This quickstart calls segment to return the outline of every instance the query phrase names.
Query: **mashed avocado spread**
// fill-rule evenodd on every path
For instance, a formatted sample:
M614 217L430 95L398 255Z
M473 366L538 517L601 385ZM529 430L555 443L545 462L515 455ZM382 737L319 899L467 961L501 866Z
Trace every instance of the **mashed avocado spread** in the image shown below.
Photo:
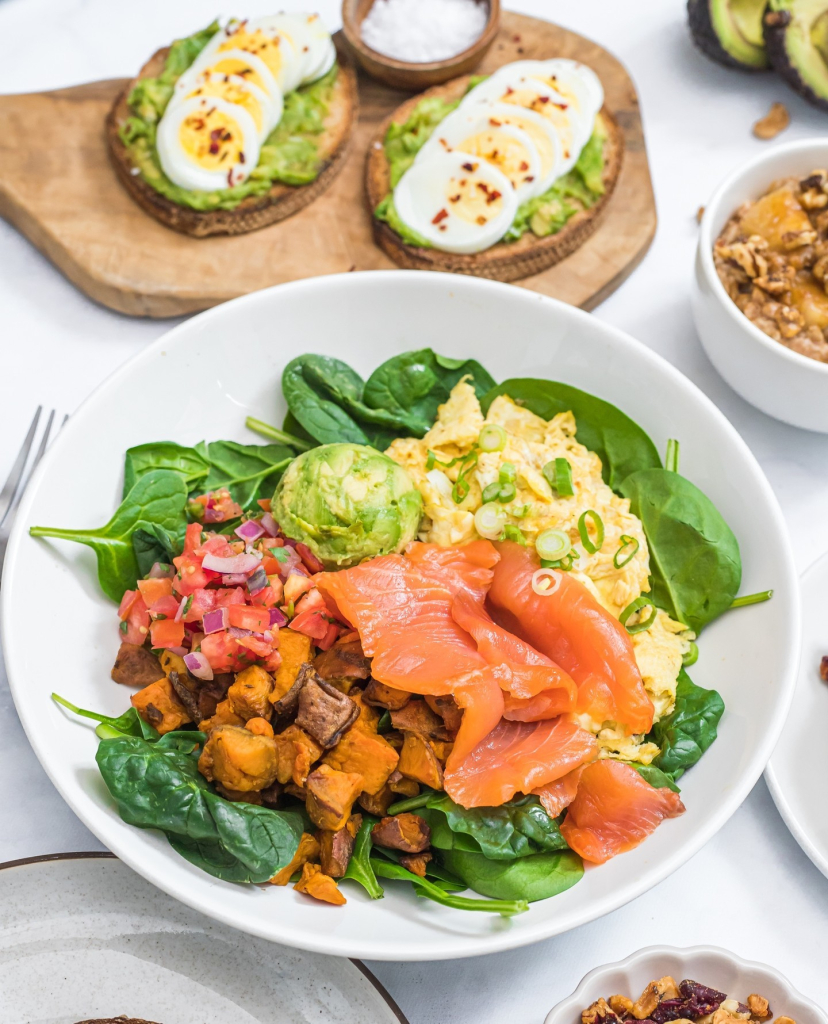
M592 135L584 147L575 166L567 173L556 180L546 193L528 200L519 206L514 222L504 237L503 241L516 241L529 229L539 238L558 233L577 212L591 207L604 193L603 174L605 162L606 127L599 113ZM448 102L436 97L425 97L414 109L405 124L392 123L387 131L384 143L385 154L390 166L390 183L393 190L405 172L412 165L417 154L442 120L460 105L460 100ZM421 247L432 247L426 239L403 222L395 208L392 191L377 206L374 213L377 218L387 223L406 244ZM473 78L469 84L469 91L483 80L485 76Z
M338 72L337 64L319 80L285 95L283 117L262 145L259 162L246 181L231 188L212 191L192 191L177 186L163 173L155 145L157 126L172 96L176 81L192 64L220 27L217 21L205 29L172 43L163 71L158 77L142 79L131 92L128 101L132 114L120 129L120 136L143 180L172 202L197 210L234 209L246 197L266 194L276 181L291 185L303 185L315 180L319 171L318 149L315 138L323 132L331 94Z

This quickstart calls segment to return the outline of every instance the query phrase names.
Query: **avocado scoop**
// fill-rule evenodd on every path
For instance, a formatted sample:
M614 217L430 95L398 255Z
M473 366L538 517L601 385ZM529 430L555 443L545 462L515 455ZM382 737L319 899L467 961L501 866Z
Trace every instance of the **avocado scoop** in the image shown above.
M350 443L335 443L319 446L299 455L288 467L276 488L271 507L272 515L287 537L306 544L329 571L351 566L373 557L402 551L416 536L422 512L422 497L406 471L389 457L371 447Z
M687 6L689 25L695 43L699 49L709 57L725 66L748 70L762 70L768 68L769 60L763 33L763 14L768 0L688 0Z
M828 2L824 0L770 0L764 14L764 32L769 58L774 69L804 98L820 108L828 110Z

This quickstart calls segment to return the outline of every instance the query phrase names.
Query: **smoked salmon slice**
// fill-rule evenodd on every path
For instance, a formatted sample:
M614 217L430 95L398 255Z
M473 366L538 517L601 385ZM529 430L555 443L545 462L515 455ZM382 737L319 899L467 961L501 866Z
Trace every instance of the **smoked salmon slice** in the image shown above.
M558 817L564 809L570 805L575 798L581 776L586 766L585 765L574 769L560 778L533 791L533 795L538 796L542 805L549 815L554 818Z
M509 800L517 793L527 793L561 777L586 761L593 760L597 753L597 740L568 716L534 723L512 722L504 719L457 765L448 766L445 775L445 789L454 801L464 807L498 806Z
M442 547L437 544L414 542L409 545L406 551L406 558L423 573L445 584L455 596L462 591L482 603L490 586L494 568L500 557L492 543L486 540L476 540L460 547Z
M654 788L630 766L614 760L601 760L587 766L582 773L574 799L561 826L561 831L569 846L584 859L600 865L618 854L634 848L652 833L664 819L679 816L685 808L678 794L667 788Z
M558 573L560 584L551 594L539 595L532 589L532 577L540 564L535 552L515 542L506 541L496 544L501 559L495 567L487 601L493 617L498 624L526 641L558 665L575 680L578 690L576 711L588 713L596 721L612 720L626 726L632 733L647 733L652 726L653 706L645 690L635 658L631 638L622 625L596 601L587 589L567 572Z

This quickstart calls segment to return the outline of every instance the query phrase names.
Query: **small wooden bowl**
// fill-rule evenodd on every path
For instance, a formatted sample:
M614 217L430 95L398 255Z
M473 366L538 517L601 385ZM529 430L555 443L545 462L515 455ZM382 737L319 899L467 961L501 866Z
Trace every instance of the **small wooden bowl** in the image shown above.
M420 91L472 71L482 59L492 44L499 29L500 17L500 0L477 0L489 7L489 17L481 35L469 48L446 60L425 63L405 62L382 54L366 45L361 36L361 25L375 0L343 0L342 7L343 33L358 63L369 75L394 88L412 91Z

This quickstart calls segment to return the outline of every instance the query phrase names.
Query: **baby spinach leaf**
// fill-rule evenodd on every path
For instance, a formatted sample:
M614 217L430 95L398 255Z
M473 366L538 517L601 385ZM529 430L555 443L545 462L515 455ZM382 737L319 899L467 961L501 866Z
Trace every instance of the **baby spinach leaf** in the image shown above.
M738 541L712 502L692 483L677 473L655 468L637 471L623 481L619 489L621 494L630 499L631 512L642 521L649 547L652 578L652 596L656 605L698 633L709 623L730 607L741 583L741 562Z
M80 708L56 693L51 693L52 698L55 702L71 711L78 716L87 718L99 723L96 731L100 737L104 729L108 731L104 734L111 739L116 735L129 735L141 737L150 741L158 740L161 736L156 729L140 717L135 708L131 707L120 716L114 717L104 715L85 709Z
M550 420L559 413L569 411L575 415L577 440L601 458L603 479L614 490L618 490L622 481L633 472L662 466L659 455L652 441L643 429L614 405L567 384L531 378L518 378L507 380L493 388L484 398L482 403L485 414L496 396L506 395L544 419Z
M378 881L371 862L372 838L370 832L379 819L364 814L362 824L357 834L352 855L343 878L357 881L367 892L372 899L383 898L384 892Z
M680 790L671 777L654 764L642 764L637 762L633 762L629 765L640 775L654 788L668 788L679 794Z
M178 852L210 873L228 880L263 883L290 862L297 848L303 828L301 816L245 803L231 803L216 794L198 770L196 759L182 748L182 732L172 741L152 743L133 735L102 740L96 755L98 766L123 820L138 827L157 829L164 832Z
M427 807L419 812L432 828L432 845L439 849L481 853L491 860L512 860L545 851L549 852L568 848L556 821L548 815L537 798L530 796L510 801L502 806L465 809L455 803L445 793L436 793L428 799Z
M144 524L144 528L138 529L132 534L133 549L138 566L139 577L145 577L156 562L171 564L173 559L182 553L187 522L182 520L175 530L169 530L157 524Z
M436 419L439 405L446 402L453 387L465 376L469 375L478 398L482 398L495 385L495 381L475 359L458 360L438 355L430 347L392 357L377 368L368 379L364 387L363 402L376 409L384 409L393 414L410 436L421 437L428 431Z
M151 528L154 523L166 529L175 530L184 520L188 489L179 473L168 470L153 470L139 478L106 526L93 530L63 529L36 526L30 528L30 535L37 537L50 537L74 541L92 547L97 557L99 582L105 594L118 603L125 591L134 588L139 574L139 568L132 542L134 530Z
M195 448L185 447L172 442L152 442L127 449L125 457L123 497L126 496L140 477L155 469L167 469L179 473L185 480L188 491L194 490L200 481L206 478L210 468L209 464Z
M318 373L337 383L340 393L361 394L364 386L362 378L345 363L329 357L305 355L296 358L287 364L282 376L282 390L290 412L298 424L320 444L343 442L367 444L368 440L364 432L354 419L335 402L325 397L312 387L305 376L304 369L310 360L314 360Z
M205 492L227 487L236 502L244 509L252 508L260 497L270 498L283 472L294 458L294 451L285 445L278 444L262 445L245 445L231 441L217 441L209 443L200 442L195 449L209 466L209 471L200 488Z
M538 853L511 861L491 860L482 854L455 850L439 852L441 862L476 892L500 900L524 900L530 903L557 895L576 884L582 877L584 869L580 857L571 850Z
M520 897L509 899L477 900L451 894L436 884L409 871L400 864L386 859L372 858L371 863L377 877L404 880L412 883L418 896L424 897L453 909L494 913L507 917L529 910L527 902Z
M724 711L724 702L717 691L704 689L694 683L682 668L678 677L675 708L672 713L655 724L648 738L661 747L661 752L654 762L656 766L675 780L682 776L685 770L695 764L717 738L717 727Z

